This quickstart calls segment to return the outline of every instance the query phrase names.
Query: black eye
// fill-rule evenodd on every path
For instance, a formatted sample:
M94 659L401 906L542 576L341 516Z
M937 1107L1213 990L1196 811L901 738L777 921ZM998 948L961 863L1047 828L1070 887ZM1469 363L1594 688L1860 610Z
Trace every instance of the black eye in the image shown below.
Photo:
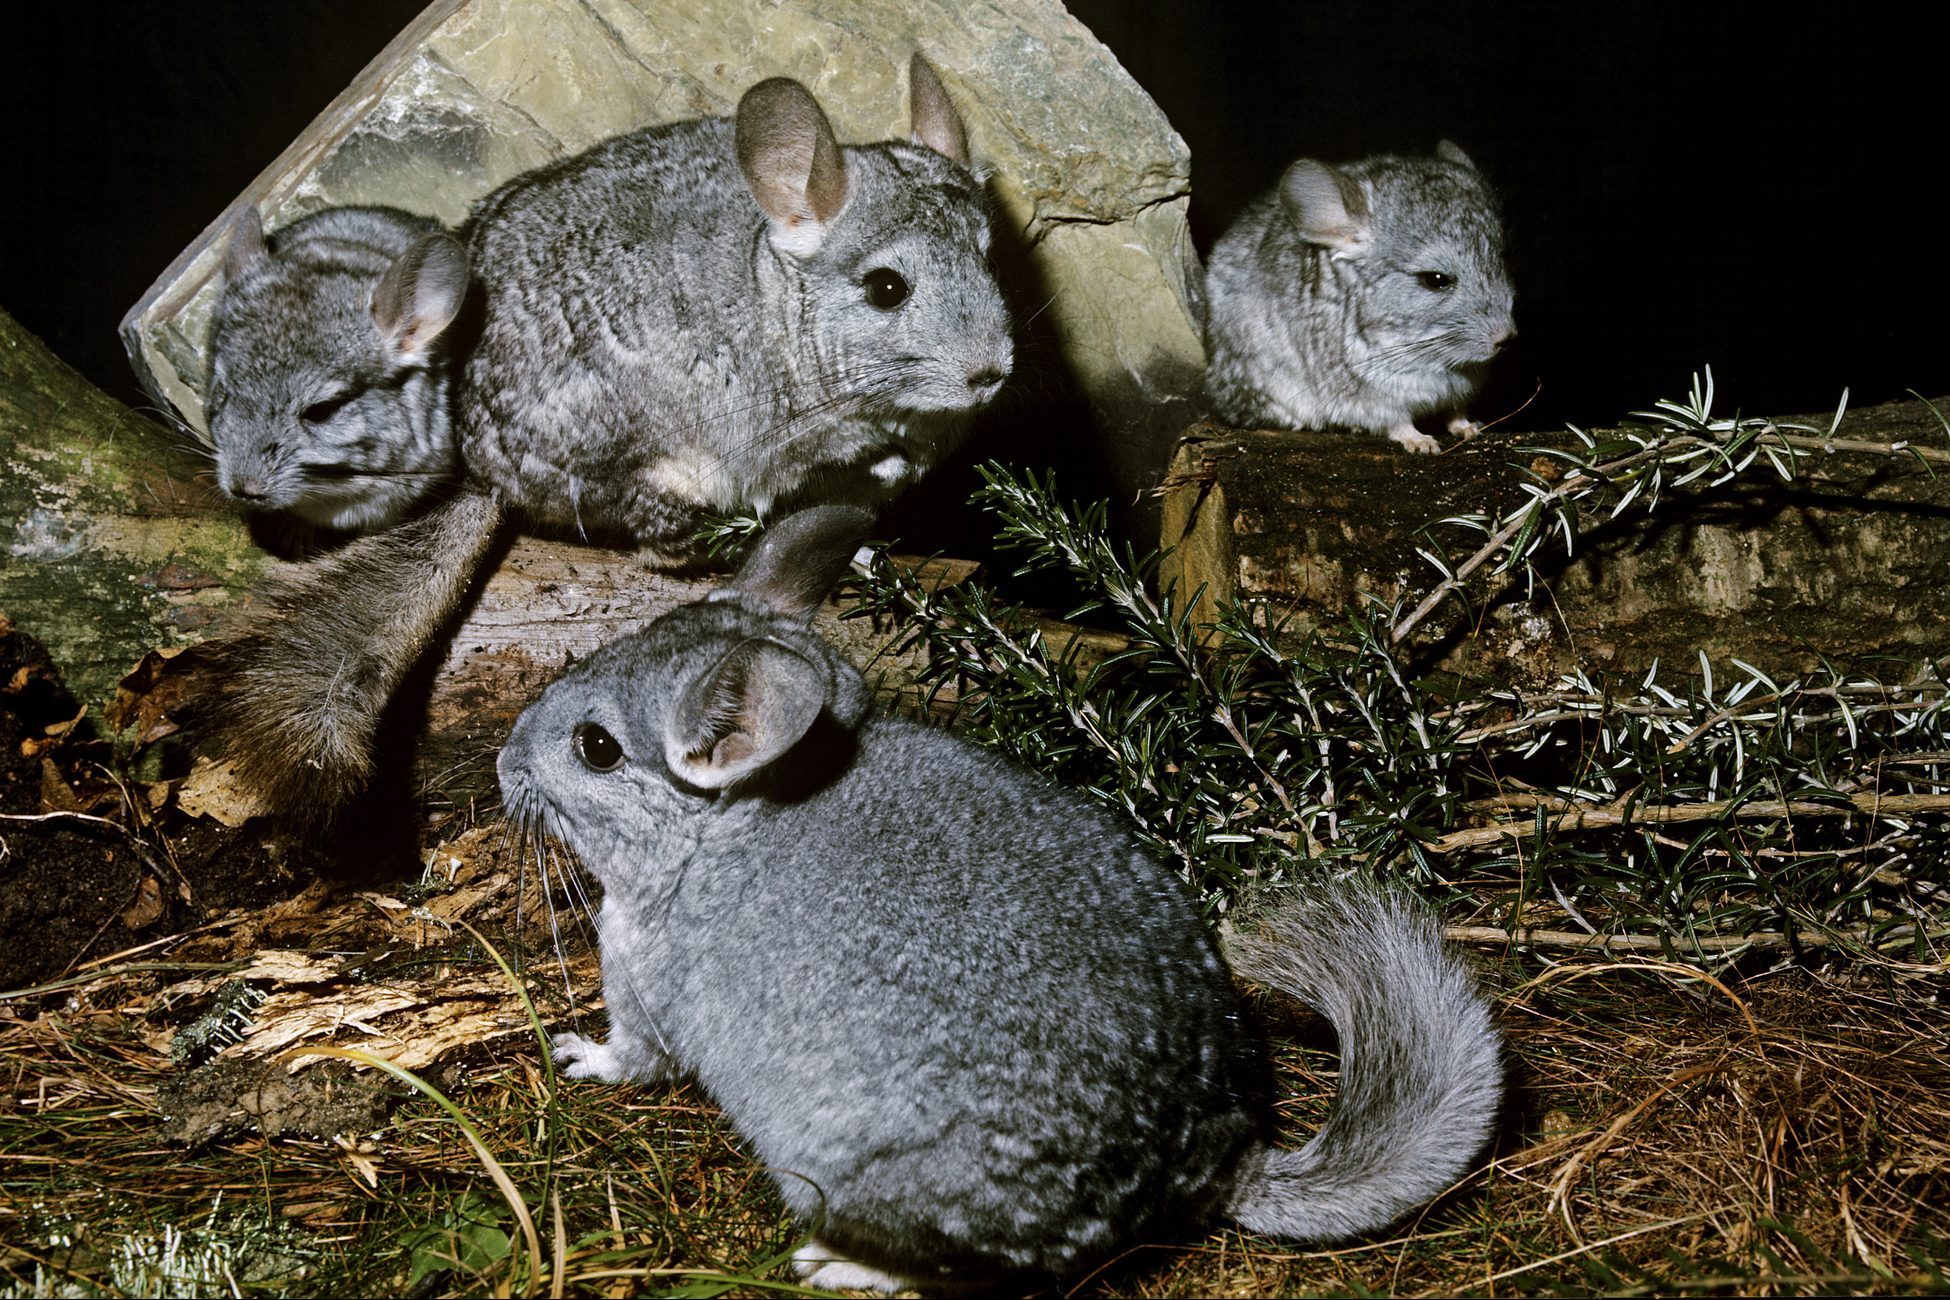
M1456 282L1454 276L1440 271L1423 271L1415 273L1415 277L1424 289L1436 292L1445 292L1453 288Z
M908 282L897 272L889 268L875 268L866 274L862 281L869 303L878 309L885 311L894 309L906 301L911 292Z
M625 757L618 741L605 729L599 725L585 722L577 725L573 732L573 742L578 757L590 769L600 772L612 771L620 765Z
M326 423L350 402L351 394L341 394L306 406L300 412L300 418L304 423L316 425Z

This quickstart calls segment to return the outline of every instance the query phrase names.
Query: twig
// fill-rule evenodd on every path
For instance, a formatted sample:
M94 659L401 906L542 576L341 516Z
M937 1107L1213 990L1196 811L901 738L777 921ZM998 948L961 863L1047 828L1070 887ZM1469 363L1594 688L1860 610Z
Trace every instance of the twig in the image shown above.
M1577 493L1593 490L1620 471L1657 456L1679 442L1646 448L1562 481L1548 493L1535 498L1518 511L1473 554L1444 578L1409 614L1395 624L1390 633L1391 642L1400 643L1448 596L1463 587L1469 576L1495 556L1516 534L1532 522L1534 514L1545 506Z
M1459 943L1597 950L1662 951L1669 947L1721 953L1739 950L1788 951L1797 948L1818 948L1912 939L1918 934L1918 926L1903 923L1880 933L1865 929L1840 932L1808 932L1790 936L1777 932L1758 932L1744 936L1663 936L1631 934L1594 934L1525 928L1512 929L1492 926L1444 926L1445 937ZM1932 938L1950 934L1950 928L1925 932L1924 937Z
M1868 440L1791 435L1774 430L1769 434L1782 443L1798 448L1833 452L1846 451L1897 456L1912 455L1940 462L1950 463L1950 452L1909 442L1901 444L1876 442Z
M1817 817L1847 816L1862 813L1885 816L1950 810L1950 794L1886 794L1867 790L1840 801L1792 800L1735 800L1667 806L1639 806L1627 812L1604 808L1573 809L1546 823L1543 829L1550 833L1640 824L1667 825L1720 819L1759 820L1792 816ZM1487 845L1506 839L1526 838L1538 829L1534 820L1525 819L1454 831L1424 846L1429 853L1446 854ZM1542 802L1533 796L1512 796L1536 807Z

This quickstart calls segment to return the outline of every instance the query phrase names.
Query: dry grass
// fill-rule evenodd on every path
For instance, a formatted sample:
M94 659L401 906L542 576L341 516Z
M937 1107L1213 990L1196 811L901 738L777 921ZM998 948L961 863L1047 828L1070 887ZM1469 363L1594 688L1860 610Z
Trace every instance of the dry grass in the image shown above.
M209 931L137 955L150 968L119 975L113 962L55 994L0 1003L0 1293L242 1293L765 1294L794 1289L783 1259L797 1240L769 1185L720 1116L690 1088L638 1089L552 1082L532 1027L511 991L497 1009L405 997L372 1022L338 1024L334 1042L380 1048L446 1014L504 1028L423 1071L463 1109L516 1188L536 1231L536 1253L459 1126L425 1096L409 1096L381 1131L333 1138L245 1133L190 1152L160 1140L157 1090L173 1070L166 1046L222 977L168 965L223 956ZM1652 960L1584 960L1541 969L1511 959L1485 964L1512 1044L1513 1099L1495 1150L1475 1176L1386 1239L1306 1251L1229 1230L1138 1249L1066 1289L1072 1295L1854 1293L1950 1290L1950 1057L1941 1018L1942 975L1782 969L1738 983ZM456 923L512 914L514 889L489 840L447 893L401 909L373 896L313 900L317 926L346 957L343 971L310 974L309 1010L387 989L479 987L499 974ZM1303 1017L1269 1007L1290 1136L1302 1136L1330 1104L1335 1066L1330 1035ZM500 931L496 945L547 953L547 925L531 880L525 937ZM545 1018L571 1016L550 961L529 976ZM245 1058L270 1029L262 1022L224 1057ZM176 1233L176 1253L135 1250ZM586 951L571 968L579 982L591 976Z

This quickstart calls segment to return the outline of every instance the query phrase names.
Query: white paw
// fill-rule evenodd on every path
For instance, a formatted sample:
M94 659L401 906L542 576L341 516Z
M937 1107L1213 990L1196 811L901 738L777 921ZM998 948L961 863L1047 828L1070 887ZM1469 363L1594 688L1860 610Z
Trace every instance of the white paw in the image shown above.
M1473 438L1482 432L1481 426L1461 413L1449 418L1446 424L1447 433L1464 438Z
M626 1077L610 1045L593 1041L576 1034L569 1033L556 1036L552 1044L552 1055L557 1065L566 1067L565 1073L572 1078L617 1082Z
M813 1238L794 1252L793 1265L795 1272L809 1285L829 1290L868 1290L890 1295L910 1288L913 1284L906 1280L848 1259Z
M1432 455L1441 452L1441 443L1433 436L1421 433L1411 425L1406 425L1392 428L1387 435L1391 441L1397 443L1410 453Z
M885 486L892 486L903 483L912 476L913 468L912 464L904 454L893 453L871 466L870 473L875 480Z

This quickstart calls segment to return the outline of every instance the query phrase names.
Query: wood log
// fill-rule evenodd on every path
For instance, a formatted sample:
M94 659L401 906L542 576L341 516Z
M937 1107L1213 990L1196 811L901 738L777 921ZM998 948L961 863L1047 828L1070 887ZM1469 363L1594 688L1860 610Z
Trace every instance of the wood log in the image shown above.
M1760 468L1725 487L1669 485L1650 515L1639 507L1582 534L1569 558L1554 538L1540 553L1537 588L1526 592L1521 572L1495 585L1479 574L1468 605L1448 600L1409 637L1412 657L1420 668L1466 673L1516 685L1544 685L1574 667L1643 673L1655 660L1684 671L1703 653L1719 663L1737 657L1771 672L1806 672L1825 656L1889 656L1909 662L1950 649L1950 463L1847 446L1911 443L1942 459L1950 438L1936 411L1920 400L1848 412L1828 449L1806 451L1791 482ZM1484 538L1457 528L1425 530L1448 515L1506 512L1524 501L1522 467L1547 475L1559 464L1535 449L1579 446L1572 434L1486 434L1431 457L1404 454L1381 438L1325 433L1233 430L1195 425L1178 447L1163 493L1164 579L1187 596L1204 588L1203 618L1224 601L1246 600L1267 625L1285 619L1285 635L1296 639L1365 608L1411 610L1443 577L1417 548L1467 556ZM1832 416L1780 417L1826 430Z

